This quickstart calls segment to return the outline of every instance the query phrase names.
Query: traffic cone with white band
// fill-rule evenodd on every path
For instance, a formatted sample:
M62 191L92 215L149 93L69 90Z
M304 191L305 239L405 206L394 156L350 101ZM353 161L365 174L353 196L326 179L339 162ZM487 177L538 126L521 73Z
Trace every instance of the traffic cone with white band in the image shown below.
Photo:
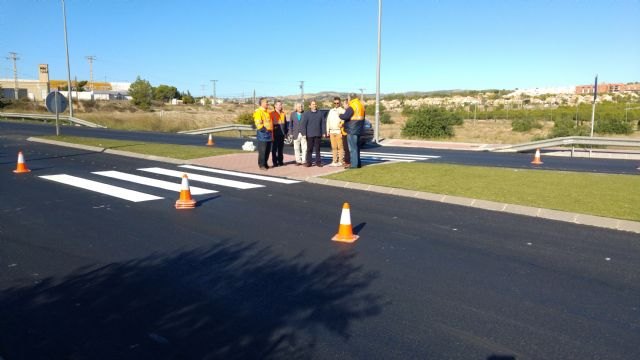
M214 142L213 141L212 136L213 135L209 134L208 141L206 145L209 146L214 146Z
M535 165L539 165L543 164L540 157L540 150L538 149L536 149L535 155L533 161L530 163Z
M360 236L353 234L350 216L350 206L346 201L343 205L340 221L338 233L331 239L334 241L352 243L356 241Z
M180 198L176 201L175 206L176 209L191 209L195 208L196 202L191 196L189 184L187 175L183 173L182 181L181 185Z
M32 171L27 168L25 163L24 158L22 151L19 151L18 156L17 162L17 166L16 170L12 171L15 173L26 173Z

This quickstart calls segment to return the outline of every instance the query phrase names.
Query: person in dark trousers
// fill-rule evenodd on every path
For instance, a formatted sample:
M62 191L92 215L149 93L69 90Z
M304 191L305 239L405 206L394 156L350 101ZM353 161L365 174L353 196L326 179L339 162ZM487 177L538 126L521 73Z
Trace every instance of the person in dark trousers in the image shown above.
M282 101L277 100L274 105L274 110L270 114L273 127L273 133L274 137L271 154L272 154L272 162L274 167L280 166L284 166L283 158L283 154L285 134L287 133L287 125L285 112L283 110Z
M347 133L347 139L349 147L351 164L350 167L352 169L361 167L360 154L360 144L359 146L360 139L364 126L365 113L364 106L357 97L355 93L350 94L349 107L345 109L345 113L338 117L346 122L344 126Z
M315 100L310 102L310 110L303 113L301 126L307 139L307 147L306 162L305 166L308 167L312 165L312 152L315 152L315 165L322 168L322 163L320 155L320 144L322 136L326 133L324 117L322 113L317 110L317 104Z
M347 139L347 133L344 127L344 120L341 129L343 143L344 155L344 159L343 166L346 168L350 168L351 164L349 147ZM349 103L348 99L344 99L342 105L343 109L347 109L349 107Z
M268 102L266 98L260 98L260 105L253 115L253 117L256 129L256 137L258 144L258 164L261 170L268 170L267 160L270 153L273 137L273 127L270 114L268 111Z

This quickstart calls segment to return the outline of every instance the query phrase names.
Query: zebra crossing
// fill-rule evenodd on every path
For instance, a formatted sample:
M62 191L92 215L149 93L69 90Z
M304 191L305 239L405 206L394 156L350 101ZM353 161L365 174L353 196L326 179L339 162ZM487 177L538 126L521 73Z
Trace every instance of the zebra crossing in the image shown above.
M190 183L202 183L227 189L248 190L265 187L263 184L252 182L229 179L228 176L257 181L285 184L294 184L300 181L274 177L244 173L190 165L182 165L178 167L193 171L185 171L156 167L135 169L143 174L153 174L170 179L165 180L133 173L112 170L91 172L87 174L90 178L79 175L59 174L38 176L39 178L53 182L114 197L133 202L139 202L165 199L158 194L139 191L141 185L148 187L154 192L158 189L179 193L181 189L181 178L185 173L189 179ZM219 193L218 188L213 189L196 186L189 186L192 195L201 195ZM120 183L136 184L136 191L121 185ZM119 185L110 184L102 181L97 181L95 176L104 181L115 180ZM213 176L210 174L222 175L226 177Z
M407 162L422 161L439 158L441 156L425 155L404 154L390 153L374 152L366 151L361 151L360 156L361 162L366 163L378 163L394 161L397 162ZM321 151L321 159L331 161L332 159L332 153L329 151Z

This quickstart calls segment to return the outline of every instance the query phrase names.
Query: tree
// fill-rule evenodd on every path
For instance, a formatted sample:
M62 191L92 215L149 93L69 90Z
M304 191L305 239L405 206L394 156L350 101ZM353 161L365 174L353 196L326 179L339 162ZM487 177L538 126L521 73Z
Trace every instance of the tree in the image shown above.
M184 104L193 104L195 103L195 99L193 97L190 93L190 91L187 91L187 93L182 93L182 99Z
M454 132L453 125L458 125L462 124L462 117L450 111L439 108L434 108L422 107L411 112L408 120L402 130L402 134L409 137L430 138L444 138L454 136Z
M147 80L141 79L139 75L134 82L130 86L129 90L129 94L132 98L132 102L134 105L146 110L151 107L151 102L153 98L153 88Z
M179 93L176 87L160 84L162 85L160 85L154 89L154 99L159 100L164 102L168 102L172 99L177 98L179 97Z

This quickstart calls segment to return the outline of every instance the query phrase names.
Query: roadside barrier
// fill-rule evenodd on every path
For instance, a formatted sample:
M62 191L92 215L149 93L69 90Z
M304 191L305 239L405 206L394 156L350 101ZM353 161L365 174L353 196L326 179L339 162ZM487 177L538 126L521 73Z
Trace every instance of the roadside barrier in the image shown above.
M191 194L187 175L183 173L182 181L181 185L180 198L176 201L175 206L176 209L191 209L195 208L196 202L192 197Z
M17 162L17 166L16 170L12 171L15 173L26 173L31 171L26 166L24 158L22 151L19 151L18 156Z
M346 202L343 204L338 233L330 240L339 242L352 243L356 241L360 236L353 234L350 216L350 205Z
M206 145L209 146L213 146L215 145L211 134L209 134L208 141Z
M530 163L536 165L540 165L544 163L541 160L540 154L540 150L538 149L536 149L535 155L533 161Z

